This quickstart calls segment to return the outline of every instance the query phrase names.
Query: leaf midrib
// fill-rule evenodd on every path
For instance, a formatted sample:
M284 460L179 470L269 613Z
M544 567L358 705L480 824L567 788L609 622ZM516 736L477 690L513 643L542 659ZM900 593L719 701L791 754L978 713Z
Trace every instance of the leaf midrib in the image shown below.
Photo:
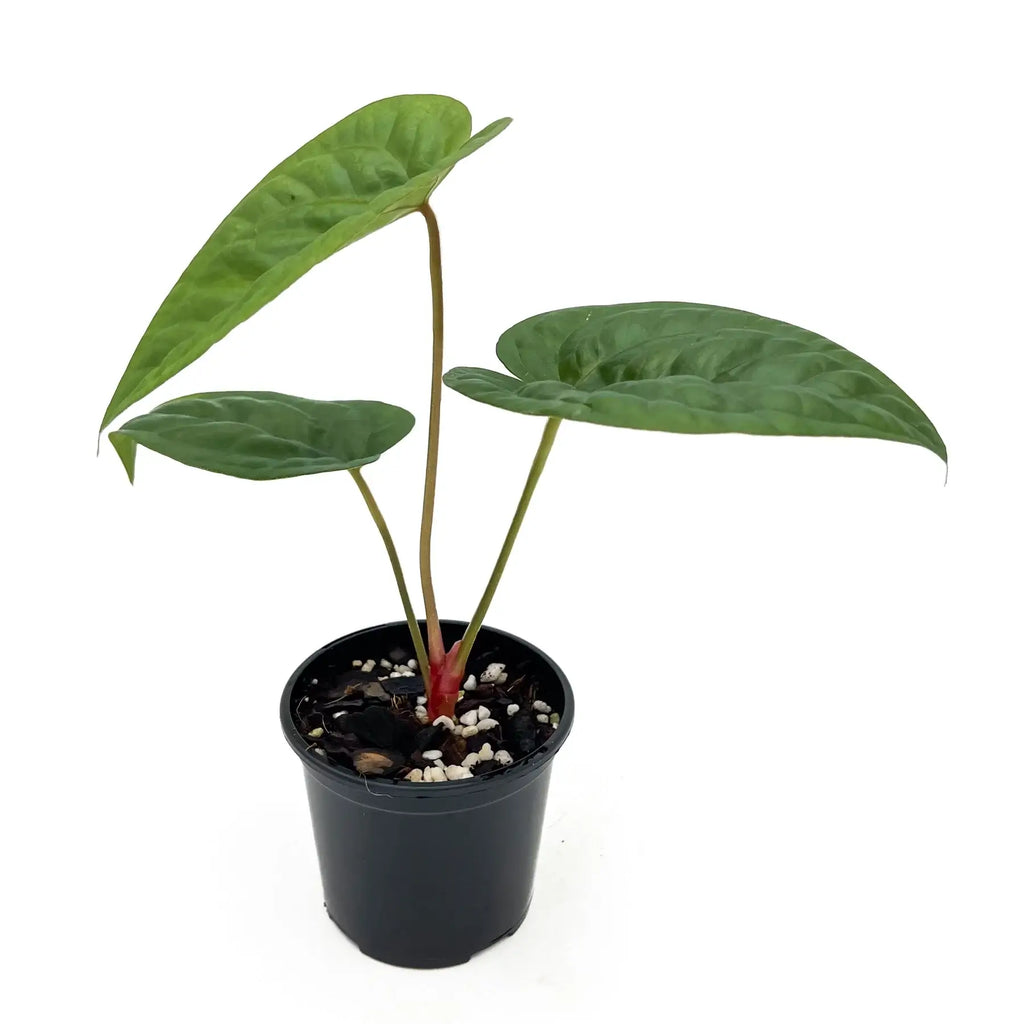
M838 409L850 412L849 406L863 406L873 412L894 419L903 430L917 438L915 442L888 430L871 427L876 435L886 435L883 439L916 443L933 451L935 442L915 424L863 398L841 397L824 395L802 384L782 384L762 385L747 381L714 383L697 375L671 375L605 385L595 390L579 390L571 383L554 379L525 381L515 377L496 374L497 379L474 374L470 379L479 387L499 397L519 397L526 401L562 401L568 406L583 406L597 413L591 402L602 395L613 395L618 400L664 408L696 417L707 416L741 420L760 415L756 410L713 410L691 405L679 399L635 395L620 387L660 382L691 381L709 389L736 387L793 392L832 404ZM529 386L554 384L566 390L567 394L536 399L524 392ZM829 427L837 422L802 413L794 413L781 410L764 410L769 413L792 416L804 422ZM865 426L859 419L849 414L848 425ZM501 386L504 380L515 382L515 390ZM815 436L795 434L785 436Z
M375 461L379 456L372 456L368 458L339 458L337 454L267 430L259 425L227 419L201 419L185 414L169 414L155 411L149 416L158 417L168 425L178 429L197 431L207 428L227 427L248 435L247 440L263 437L293 446L298 453L281 461L300 460L313 458L328 461L340 466L350 463ZM134 428L129 424L120 428L119 432L163 439L163 435L151 429ZM241 459L245 457L231 448L217 448L220 454ZM288 405L289 408L301 413L305 420L313 421L309 414ZM278 459L271 460L254 454L251 459L277 463ZM179 440L183 444L195 445L188 438ZM198 449L202 451L203 445L196 445ZM307 452L311 454L297 454Z

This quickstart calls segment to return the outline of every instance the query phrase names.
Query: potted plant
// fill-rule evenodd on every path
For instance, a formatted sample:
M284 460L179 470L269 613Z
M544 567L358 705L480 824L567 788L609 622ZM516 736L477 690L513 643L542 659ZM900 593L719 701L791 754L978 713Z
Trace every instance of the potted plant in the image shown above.
M398 587L405 620L348 633L306 658L287 682L280 706L285 736L303 762L328 913L366 954L391 963L423 967L456 964L518 927L528 908L551 763L573 724L573 695L566 677L550 658L527 642L486 624L487 612L560 425L565 420L667 432L870 437L920 445L945 459L944 443L923 411L883 373L844 348L808 330L739 310L686 302L655 302L562 309L525 319L502 334L496 351L507 372L461 366L444 373L442 276L439 233L429 196L456 163L498 135L510 122L503 118L472 135L469 111L453 98L414 94L372 102L325 131L265 175L218 226L166 297L136 348L103 416L101 432L126 410L184 368L319 262L343 247L409 214L422 214L427 230L432 293L433 353L419 560L424 616L417 618L395 544L362 471L411 431L414 416L395 405L365 400L316 400L275 393L240 391L188 395L123 423L108 436L132 480L138 445L201 469L256 481L343 470L349 472L381 535ZM537 451L489 581L470 622L440 619L434 597L430 555L443 383L468 398L545 420Z

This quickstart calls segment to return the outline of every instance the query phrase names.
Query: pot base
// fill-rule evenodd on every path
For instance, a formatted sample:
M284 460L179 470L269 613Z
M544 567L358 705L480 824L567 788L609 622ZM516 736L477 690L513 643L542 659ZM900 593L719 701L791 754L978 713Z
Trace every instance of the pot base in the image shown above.
M529 911L529 904L518 922L499 936L480 948L476 948L460 953L452 953L443 957L416 957L397 960L389 949L378 949L358 944L331 915L325 903L325 909L328 917L341 933L365 955L370 958L389 965L411 969L440 969L457 966L468 963L473 957L515 934L524 922Z

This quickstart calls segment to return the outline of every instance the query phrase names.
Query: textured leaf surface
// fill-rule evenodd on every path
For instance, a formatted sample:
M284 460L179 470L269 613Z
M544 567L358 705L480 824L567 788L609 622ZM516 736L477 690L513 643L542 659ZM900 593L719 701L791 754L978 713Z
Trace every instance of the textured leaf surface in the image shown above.
M454 164L480 147L508 126L509 118L496 121L471 138L471 117L464 104L446 96L410 95L380 100L356 111L300 148L263 178L220 224L167 295L138 345L104 415L101 431L119 414L185 367L317 264L336 251L411 212L424 203Z
M498 341L497 354L512 376L485 369L461 367L447 372L444 382L465 396L511 411L623 427L684 433L738 432L754 434L869 437L917 444L946 459L945 445L926 415L898 386L868 362L821 336L789 324L731 308L685 303L658 303L569 308L532 317L507 330Z
M268 480L355 468L372 462L403 438L413 428L414 416L400 407L372 401L318 401L270 392L220 392L177 398L131 420L108 436L133 481L136 448L138 444L190 466L245 479Z

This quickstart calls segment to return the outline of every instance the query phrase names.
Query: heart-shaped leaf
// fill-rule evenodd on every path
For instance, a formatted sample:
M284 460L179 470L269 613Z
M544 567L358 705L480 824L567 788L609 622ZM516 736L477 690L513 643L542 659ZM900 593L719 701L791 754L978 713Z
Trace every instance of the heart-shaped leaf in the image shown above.
M104 414L101 431L119 414L184 368L327 256L421 207L454 164L493 138L511 122L508 118L497 120L471 138L471 117L465 105L449 97L432 95L410 95L388 98L365 106L317 136L277 166L242 199L209 238L162 303L138 345Z
M752 434L868 437L917 444L946 459L945 445L929 419L905 393L870 363L823 337L789 324L731 308L685 303L660 302L565 309L534 316L510 328L499 338L497 354L512 376L485 369L461 367L448 372L444 379L451 388L475 400L517 412L616 426L684 433L742 432Z
M373 461L407 435L414 425L414 415L399 407L372 401L319 401L270 392L219 392L177 398L155 408L152 412L132 419L108 436L133 482L136 446L143 446L190 466L250 480L267 480L357 468Z

